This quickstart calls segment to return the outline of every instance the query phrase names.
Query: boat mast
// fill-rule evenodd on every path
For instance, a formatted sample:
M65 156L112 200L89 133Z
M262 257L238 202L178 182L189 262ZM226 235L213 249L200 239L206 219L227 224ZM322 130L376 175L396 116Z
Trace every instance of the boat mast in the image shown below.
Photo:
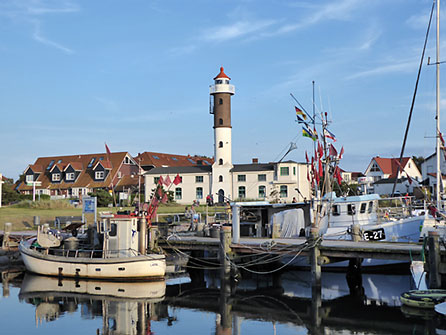
M436 174L437 184L436 190L437 208L442 209L440 194L441 195L440 189L442 188L442 177L440 163L440 153L441 149L440 136L440 45L439 41L440 27L440 13L439 15L440 7L440 0L436 0L436 64L436 153L437 175Z

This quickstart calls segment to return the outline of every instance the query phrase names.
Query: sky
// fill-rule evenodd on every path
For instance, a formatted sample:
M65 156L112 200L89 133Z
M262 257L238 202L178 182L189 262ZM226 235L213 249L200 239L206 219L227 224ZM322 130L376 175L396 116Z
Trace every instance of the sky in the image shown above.
M316 113L327 112L330 122L329 129L337 138L335 146L338 151L343 147L345 153L340 165L344 170L364 172L373 156L399 157L411 104L432 2L428 0L329 0L325 1L229 0L224 1L184 0L5 0L0 2L0 173L14 180L39 157L97 153L105 153L105 142L112 152L126 151L135 156L143 151L213 156L213 121L209 111L209 88L222 65L237 93L232 98L232 124L233 164L250 163L253 157L264 163L279 160L293 141L298 146L285 157L300 162L305 161L305 151L312 151L313 141L302 136L302 128L296 121L292 93L305 109L312 113L314 92ZM435 66L427 66L427 56L435 60L435 25L431 29L404 156L429 156L435 151ZM446 106L446 81L441 79L441 106ZM440 60L446 60L446 44L441 41ZM441 36L446 36L446 24L440 27ZM440 121L445 124L445 113L440 113Z

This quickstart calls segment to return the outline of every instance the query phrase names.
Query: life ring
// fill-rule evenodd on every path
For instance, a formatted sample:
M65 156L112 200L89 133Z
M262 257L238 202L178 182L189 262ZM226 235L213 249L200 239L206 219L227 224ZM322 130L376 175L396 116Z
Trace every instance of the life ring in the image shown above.
M423 308L427 308L432 309L438 304L446 301L446 290L440 289L431 289L427 290L413 290L403 293L400 297L401 302L405 305L412 307Z

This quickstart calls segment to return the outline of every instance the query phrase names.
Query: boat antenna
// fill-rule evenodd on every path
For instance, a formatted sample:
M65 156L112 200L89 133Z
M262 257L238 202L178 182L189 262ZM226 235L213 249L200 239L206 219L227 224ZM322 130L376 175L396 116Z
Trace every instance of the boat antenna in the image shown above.
M428 27L426 33L425 39L419 66L418 72L411 104L409 115L406 128L399 160L400 165L398 165L394 183L392 191L392 197L394 196L399 173L400 171L400 167L404 153L406 143L411 120L417 91L423 62L430 29L434 8L435 4L435 0L434 0L431 11L429 21ZM438 129L437 131L437 143L438 141ZM437 183L438 185L438 178ZM438 153L437 156L438 158ZM439 4L439 0L438 1Z

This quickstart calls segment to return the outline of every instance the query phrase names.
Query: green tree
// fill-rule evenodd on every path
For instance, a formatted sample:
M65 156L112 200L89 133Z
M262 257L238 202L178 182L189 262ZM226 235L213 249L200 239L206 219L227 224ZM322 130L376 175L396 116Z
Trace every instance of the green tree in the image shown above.
M15 188L15 184L13 183L13 179L5 178L2 187L2 205L6 205L19 200L20 194L13 188Z
M108 204L113 204L113 199L112 195L107 191L109 190L101 189L95 189L93 192L89 193L89 196L95 196L97 199L97 206L100 207L107 207L110 205Z
M417 167L420 172L421 172L421 165L425 160L425 158L421 156L412 156L412 158Z

